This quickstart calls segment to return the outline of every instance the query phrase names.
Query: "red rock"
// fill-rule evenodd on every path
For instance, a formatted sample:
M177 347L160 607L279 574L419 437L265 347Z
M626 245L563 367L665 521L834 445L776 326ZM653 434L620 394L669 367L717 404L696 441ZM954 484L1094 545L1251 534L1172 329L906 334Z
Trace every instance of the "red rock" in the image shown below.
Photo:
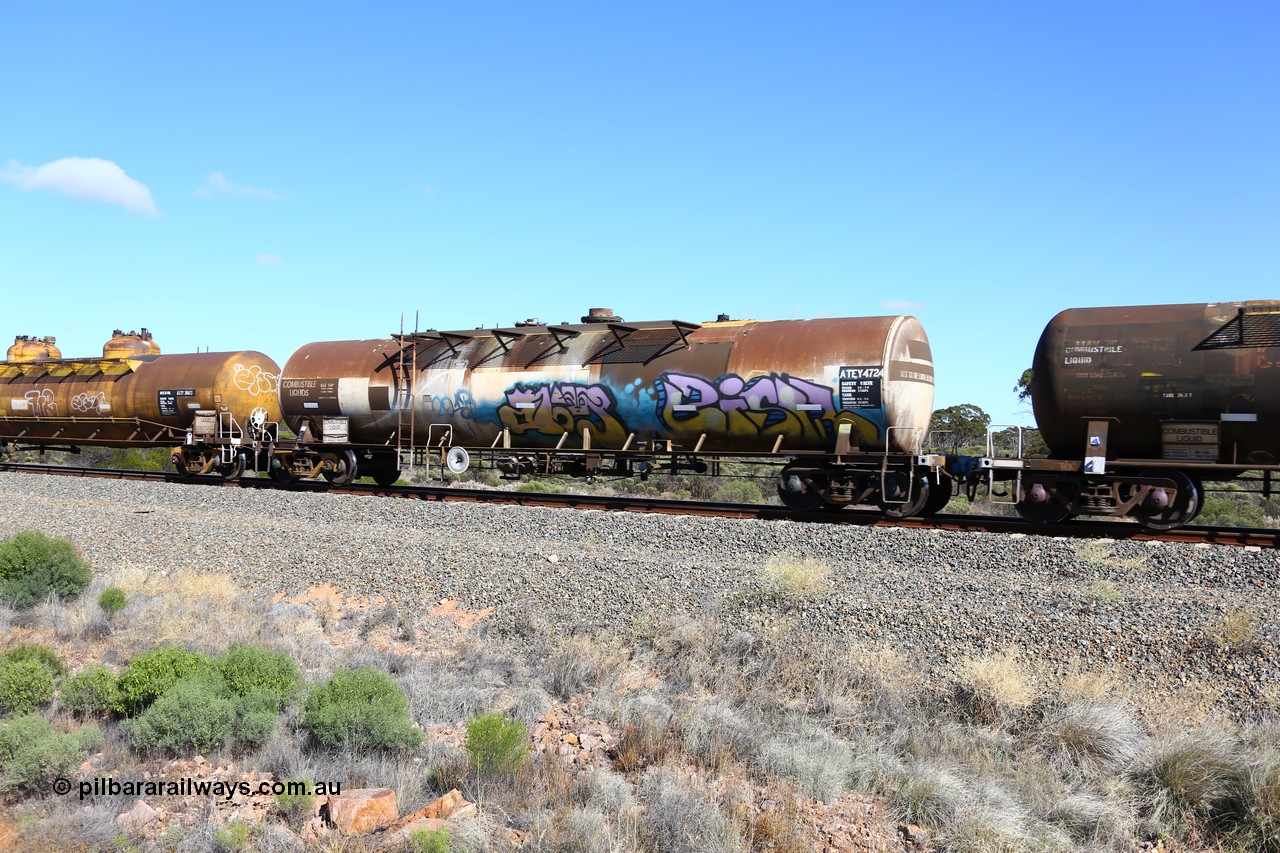
M379 846L384 848L394 846L399 849L411 836L414 832L422 831L427 832L435 831L448 825L448 821L432 818L419 818L387 830L383 835Z
M329 822L338 828L343 834L354 835L367 833L385 826L399 818L395 790L387 788L371 788L367 789L355 789L338 796L328 797Z
M129 833L139 833L159 817L159 813L144 801L140 799L129 812L119 815L116 819L117 826L123 831Z
M444 795L426 806L395 821L388 827L388 831L395 831L413 822L421 820L443 820L448 818L461 816L475 811L475 806L464 799L461 793L457 789L453 789Z

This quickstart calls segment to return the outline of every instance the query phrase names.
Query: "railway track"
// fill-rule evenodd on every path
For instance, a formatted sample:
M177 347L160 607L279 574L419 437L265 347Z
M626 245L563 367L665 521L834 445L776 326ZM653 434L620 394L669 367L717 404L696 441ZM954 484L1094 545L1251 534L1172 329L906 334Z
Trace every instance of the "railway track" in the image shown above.
M43 475L174 482L186 485L268 489L440 501L468 501L623 512L641 512L738 518L786 520L802 523L1042 535L1075 538L1125 539L1272 548L1280 544L1280 530L1265 528L1223 528L1191 525L1170 531L1151 531L1131 522L1098 520L1034 526L1019 518L978 515L938 515L927 518L892 519L877 511L851 509L823 512L797 513L777 505L738 504L651 498L623 495L559 494L425 486L380 486L369 484L332 485L327 483L302 481L282 483L267 478L245 477L228 481L216 476L185 477L174 472L138 471L0 462L0 471Z

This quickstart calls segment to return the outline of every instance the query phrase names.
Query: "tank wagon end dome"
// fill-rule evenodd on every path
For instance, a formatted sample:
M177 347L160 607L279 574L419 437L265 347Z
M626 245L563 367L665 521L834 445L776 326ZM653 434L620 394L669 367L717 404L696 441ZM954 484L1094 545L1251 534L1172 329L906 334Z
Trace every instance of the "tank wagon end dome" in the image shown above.
M119 329L112 330L112 338L103 346L103 358L127 358L131 357L159 355L161 351L147 328L143 327L140 332L134 331L125 332Z
M15 337L14 343L7 351L7 361L13 363L23 363L46 359L58 359L62 357L54 336L44 336L44 337L21 335Z

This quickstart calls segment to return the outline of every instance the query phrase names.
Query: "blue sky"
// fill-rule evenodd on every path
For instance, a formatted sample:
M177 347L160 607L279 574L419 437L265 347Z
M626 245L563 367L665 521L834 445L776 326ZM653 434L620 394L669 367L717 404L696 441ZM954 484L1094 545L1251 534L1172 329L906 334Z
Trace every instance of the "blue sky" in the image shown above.
M921 318L934 345L938 406L975 402L1001 421L1031 422L1010 391L1050 316L1068 306L1280 298L1280 5L1273 3L767 3L223 4L119 3L1 5L0 108L0 334L56 334L65 356L94 354L113 328L148 326L166 352L260 348L281 362L304 341L385 336L406 322L440 328L576 319L590 306L610 306L627 319L800 318L910 312Z

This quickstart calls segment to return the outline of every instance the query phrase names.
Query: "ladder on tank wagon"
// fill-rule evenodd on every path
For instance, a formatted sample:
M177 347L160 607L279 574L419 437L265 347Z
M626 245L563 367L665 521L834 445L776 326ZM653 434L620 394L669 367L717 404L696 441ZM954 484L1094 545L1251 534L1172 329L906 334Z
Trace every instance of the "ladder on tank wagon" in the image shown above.
M417 318L415 314L415 329L412 335L405 335L402 314L400 334L394 336L400 347L397 357L396 396L395 404L397 417L396 441L398 466L403 471L412 471L417 462L415 447L415 414L413 380L417 372ZM405 341L412 341L407 346Z

